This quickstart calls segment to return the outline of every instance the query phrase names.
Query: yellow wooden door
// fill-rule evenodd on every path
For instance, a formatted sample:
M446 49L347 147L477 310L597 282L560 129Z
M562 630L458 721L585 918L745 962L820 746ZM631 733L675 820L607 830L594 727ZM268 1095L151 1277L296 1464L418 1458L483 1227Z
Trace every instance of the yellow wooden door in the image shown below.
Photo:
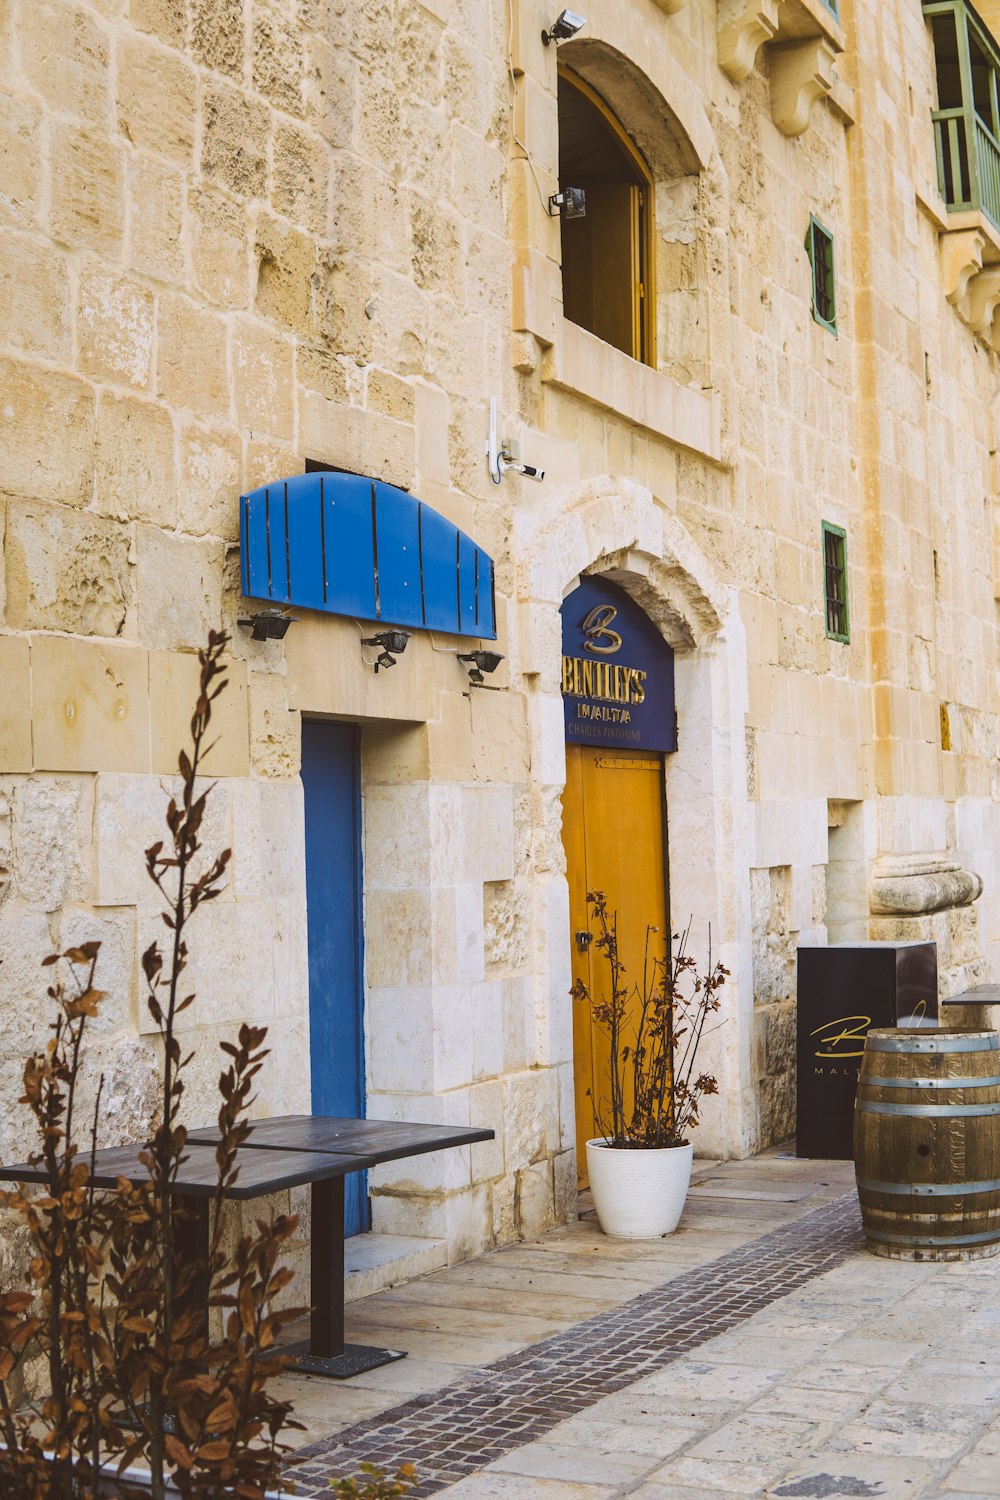
M567 778L563 801L563 836L569 883L573 978L582 980L593 997L609 991L609 964L593 944L577 938L592 928L586 901L587 891L604 891L610 913L617 912L619 951L629 984L642 982L648 927L658 928L649 950L660 958L666 952L667 928L662 757L642 752L566 745ZM593 1023L588 1005L574 1001L574 1060L578 1170L581 1186L586 1184L586 1141L597 1135L595 1104L607 1115L610 1092L608 1081L609 1049L605 1034Z

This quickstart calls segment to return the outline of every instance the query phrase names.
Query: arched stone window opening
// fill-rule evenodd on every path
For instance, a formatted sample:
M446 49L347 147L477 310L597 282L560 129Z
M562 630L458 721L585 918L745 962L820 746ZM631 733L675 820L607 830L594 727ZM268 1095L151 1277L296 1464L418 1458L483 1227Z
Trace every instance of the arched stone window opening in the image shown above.
M566 318L636 359L684 383L710 384L708 318L706 312L709 196L720 187L707 167L711 143L706 131L696 131L698 147L660 89L635 63L606 42L574 39L560 50L558 83L559 187L583 187L587 195L586 217L561 221L563 308ZM671 80L683 97L683 79Z
M654 182L646 162L601 96L584 79L561 67L558 86L559 186L581 187L586 195L586 216L561 220L564 313L568 319L639 361L655 365L654 216Z

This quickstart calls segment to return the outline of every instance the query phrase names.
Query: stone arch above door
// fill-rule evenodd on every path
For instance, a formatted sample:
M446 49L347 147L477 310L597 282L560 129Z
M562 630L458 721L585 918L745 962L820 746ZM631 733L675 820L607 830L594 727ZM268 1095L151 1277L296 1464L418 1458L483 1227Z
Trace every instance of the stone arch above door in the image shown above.
M650 490L632 480L607 475L556 490L540 510L518 514L515 521L516 592L522 618L520 641L522 671L541 674L543 690L558 691L558 607L583 573L606 573L637 601L675 651L691 651L705 645L722 627L729 613L727 594L706 557L674 513L657 500Z

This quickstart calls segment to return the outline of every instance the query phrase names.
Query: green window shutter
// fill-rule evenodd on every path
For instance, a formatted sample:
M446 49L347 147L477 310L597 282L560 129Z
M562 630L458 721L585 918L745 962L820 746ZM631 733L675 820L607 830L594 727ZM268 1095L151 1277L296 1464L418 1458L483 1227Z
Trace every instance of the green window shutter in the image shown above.
M844 644L850 641L846 556L846 534L845 530L823 520L822 525L826 636Z
M806 241L806 248L812 270L812 316L817 323L836 335L836 280L833 236L815 216L811 214Z
M838 21L840 18L840 0L821 0L825 7Z

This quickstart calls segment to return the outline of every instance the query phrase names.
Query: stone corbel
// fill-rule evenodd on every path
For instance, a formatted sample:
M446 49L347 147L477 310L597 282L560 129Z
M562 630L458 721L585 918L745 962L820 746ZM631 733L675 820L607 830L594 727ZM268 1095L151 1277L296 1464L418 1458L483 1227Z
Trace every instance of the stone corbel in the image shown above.
M948 301L955 305L959 304L965 296L971 278L982 269L986 239L981 230L975 228L948 232L942 236L942 270L945 293Z
M741 82L752 70L757 51L761 45L772 40L777 33L779 0L720 0L718 11L718 64L733 82Z
M654 0L658 7L666 14L674 14L681 10L687 2L687 0Z
M977 899L983 890L983 879L975 872L966 870L945 854L879 855L873 868L869 893L870 914L915 917L969 905Z
M994 266L976 273L969 282L967 292L967 321L974 332L983 336L990 336L996 310L1000 302L1000 267Z
M835 49L825 37L812 37L804 41L788 44L770 49L771 101L772 117L776 125L787 135L794 137L803 133L808 125L813 106L820 97L828 95L834 84Z

